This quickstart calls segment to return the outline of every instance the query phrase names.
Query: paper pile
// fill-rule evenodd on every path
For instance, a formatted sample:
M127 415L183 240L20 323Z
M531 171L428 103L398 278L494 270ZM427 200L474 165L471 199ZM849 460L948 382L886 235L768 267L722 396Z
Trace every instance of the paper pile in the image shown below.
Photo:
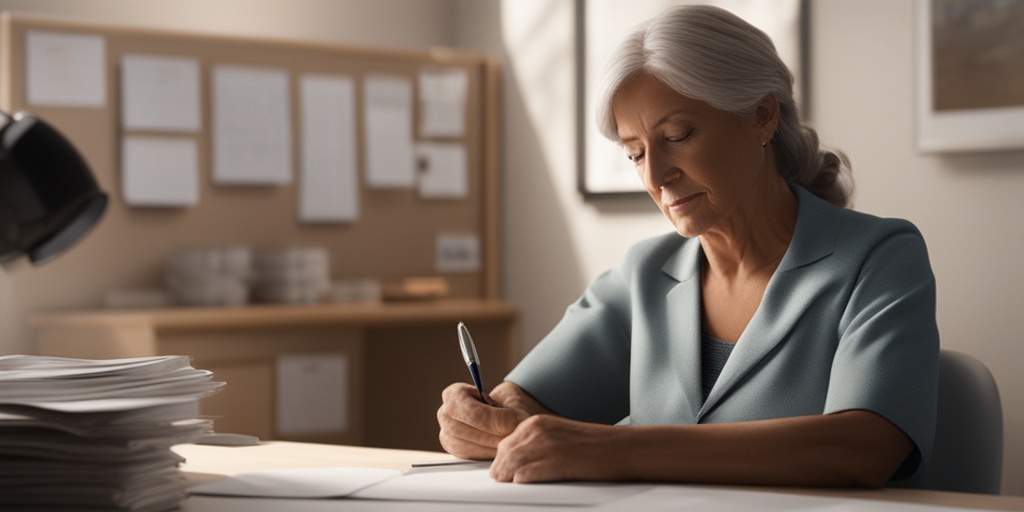
M198 400L217 391L224 383L212 381L212 372L194 369L186 356L165 356L111 360L90 360L37 356L13 355L0 358L0 510L122 510L148 512L174 510L186 496L186 483L178 468L183 459L171 451L170 446L194 441L212 429L212 421L199 419Z

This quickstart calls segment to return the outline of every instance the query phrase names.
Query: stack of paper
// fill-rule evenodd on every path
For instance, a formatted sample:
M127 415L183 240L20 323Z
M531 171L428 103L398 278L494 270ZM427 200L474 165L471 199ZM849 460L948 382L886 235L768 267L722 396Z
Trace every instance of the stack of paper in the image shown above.
M175 509L186 496L186 482L177 467L183 460L169 449L172 445L189 442L212 430L212 421L198 419L198 400L217 391L224 383L214 382L210 371L194 369L185 355L111 360L93 360L17 355L0 358L0 509L65 510L99 510L162 511Z

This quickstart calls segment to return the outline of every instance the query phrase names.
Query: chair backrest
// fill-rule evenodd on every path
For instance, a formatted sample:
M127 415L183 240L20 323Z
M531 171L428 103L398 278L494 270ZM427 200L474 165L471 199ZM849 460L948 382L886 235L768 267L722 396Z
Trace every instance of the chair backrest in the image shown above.
M1001 403L996 383L986 366L974 357L963 353L949 350L941 350L940 355L936 435L931 462L926 469L925 488L948 491L999 494L1001 482L1003 449L1003 423Z

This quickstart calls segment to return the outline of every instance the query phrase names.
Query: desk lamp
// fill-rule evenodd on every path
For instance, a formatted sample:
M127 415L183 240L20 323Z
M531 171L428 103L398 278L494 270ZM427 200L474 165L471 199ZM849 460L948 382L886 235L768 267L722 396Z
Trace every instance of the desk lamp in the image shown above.
M72 246L98 222L107 205L107 195L101 191L85 161L74 148L57 130L29 113L21 112L11 115L0 110L0 264L7 263L25 254L34 265L41 264Z

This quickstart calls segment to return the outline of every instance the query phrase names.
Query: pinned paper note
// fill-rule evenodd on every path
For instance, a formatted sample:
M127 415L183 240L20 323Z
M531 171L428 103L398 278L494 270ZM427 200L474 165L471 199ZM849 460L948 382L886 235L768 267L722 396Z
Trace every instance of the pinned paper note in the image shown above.
M419 79L419 95L422 111L420 130L422 137L462 137L465 133L466 102L468 86L468 74L464 69L453 68L451 69L432 69L421 72Z
M464 145L460 143L423 142L416 145L416 154L419 171L418 185L420 197L436 199L459 199L468 197L469 193L466 150Z
M474 233L442 233L437 236L436 247L436 268L438 272L477 272L481 267L481 245L479 236Z
M378 188L412 188L415 183L415 175L413 141L413 102L412 81L402 77L379 75L371 75L364 80L366 151L366 178L368 186Z
M213 69L213 178L217 184L290 184L292 159L289 84L289 75L285 70L221 65Z
M28 104L35 105L81 107L104 107L106 102L106 72L105 41L101 36L95 35L32 31L26 36L26 96Z
M136 55L124 55L121 64L121 76L122 126L129 130L146 130L188 132L197 132L201 129L200 67L197 59Z
M340 222L357 220L359 211L359 186L357 175L355 85L351 77L343 75L304 75L301 79L301 155L302 155L299 217L306 222Z
M199 179L197 142L193 138L170 137L128 136L122 140L122 187L126 204L136 206L191 206L199 203Z

